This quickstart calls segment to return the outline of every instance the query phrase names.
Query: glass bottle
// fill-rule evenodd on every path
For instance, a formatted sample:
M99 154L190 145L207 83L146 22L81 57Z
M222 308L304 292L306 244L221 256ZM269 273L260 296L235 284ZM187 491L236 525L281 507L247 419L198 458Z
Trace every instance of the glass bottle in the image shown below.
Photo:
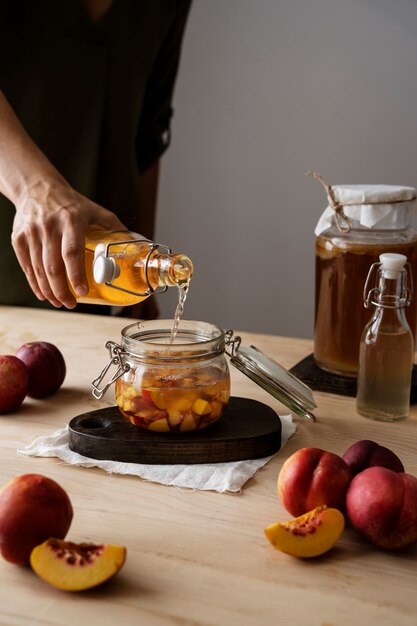
M363 289L370 266L378 260L380 254L391 252L406 255L414 276L417 271L417 234L411 226L411 218L416 205L416 189L409 187L378 185L340 185L332 187L325 185L330 203L316 227L315 317L314 332L314 361L320 368L334 374L357 377L359 361L359 345L362 331L368 320L366 309L361 305ZM415 338L417 334L417 302L413 302L407 311L407 319Z
M412 288L408 286L407 273L405 266L407 259L404 255L387 253L380 255L380 262L371 267L365 287L365 308L371 304L375 305L375 310L369 322L365 327L360 342L358 383L356 405L358 413L365 417L382 421L394 421L403 419L409 414L411 381L414 352L414 340L405 315L405 308L410 304L412 297ZM377 271L377 286L366 293L374 275Z
M85 247L85 267L89 288L87 295L82 297L76 296L78 302L93 304L124 306L135 304L155 293L165 291L169 286L187 287L194 269L191 260L183 254L173 254L169 248L152 242L137 234L129 231L110 231L96 230L87 232Z

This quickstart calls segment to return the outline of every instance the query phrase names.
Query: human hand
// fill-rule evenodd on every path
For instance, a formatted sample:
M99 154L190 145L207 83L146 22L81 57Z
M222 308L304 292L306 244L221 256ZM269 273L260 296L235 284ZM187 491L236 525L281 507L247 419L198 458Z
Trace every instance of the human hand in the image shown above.
M53 182L42 180L28 189L16 203L16 215L14 221L12 235L12 244L17 257L31 288L39 300L47 300L56 307L75 308L76 300L68 285L68 279L77 296L84 296L89 291L84 266L84 248L86 231L91 227L108 230L127 229L116 215L75 191L64 181L58 180Z

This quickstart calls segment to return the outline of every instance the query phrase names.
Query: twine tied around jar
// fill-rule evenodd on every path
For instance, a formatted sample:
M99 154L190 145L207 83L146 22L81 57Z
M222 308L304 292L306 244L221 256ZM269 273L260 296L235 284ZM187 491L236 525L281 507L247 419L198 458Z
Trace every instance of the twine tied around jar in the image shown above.
M326 191L331 208L334 209L336 226L340 233L347 234L351 229L351 225L349 219L344 212L343 206L336 198L332 186L325 182L319 173L313 171L309 171L305 174L308 176L311 176L320 182Z

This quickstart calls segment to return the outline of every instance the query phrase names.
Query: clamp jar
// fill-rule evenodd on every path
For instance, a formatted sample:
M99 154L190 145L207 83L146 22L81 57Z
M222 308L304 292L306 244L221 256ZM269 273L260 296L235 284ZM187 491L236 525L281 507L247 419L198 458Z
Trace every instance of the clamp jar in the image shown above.
M219 420L230 398L230 374L225 355L225 332L211 323L180 320L175 338L171 343L172 320L153 320L131 324L121 331L121 344L107 342L111 360L97 379L93 383L93 396L100 398L114 381L116 402L123 416L134 425L147 430L159 432L186 432L204 428ZM111 365L118 365L117 371L106 385L99 387Z

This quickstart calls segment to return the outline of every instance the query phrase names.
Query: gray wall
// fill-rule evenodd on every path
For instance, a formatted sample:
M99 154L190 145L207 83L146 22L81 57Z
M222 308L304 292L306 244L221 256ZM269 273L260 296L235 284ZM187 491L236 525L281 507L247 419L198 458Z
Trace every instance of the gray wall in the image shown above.
M417 185L417 0L194 0L183 48L182 61L175 94L172 146L163 160L156 239L190 255L195 263L195 272L185 310L185 318L211 321L234 329L304 337L313 336L314 286L314 226L326 203L325 194L317 182L303 174L310 169L318 170L330 183L380 183ZM171 293L158 297L162 316L172 317L177 294Z

